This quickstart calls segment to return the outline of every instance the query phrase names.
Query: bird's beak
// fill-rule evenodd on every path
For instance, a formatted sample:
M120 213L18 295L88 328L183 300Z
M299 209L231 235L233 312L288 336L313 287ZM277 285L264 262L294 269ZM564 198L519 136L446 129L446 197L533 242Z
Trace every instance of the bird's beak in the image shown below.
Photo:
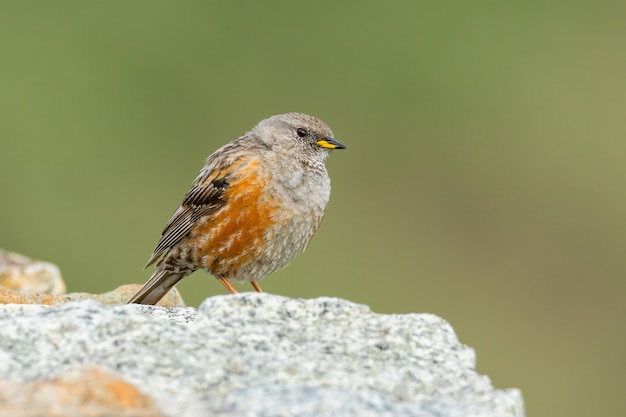
M333 149L343 149L347 148L343 144L331 137L327 137L314 142L319 146L324 148Z

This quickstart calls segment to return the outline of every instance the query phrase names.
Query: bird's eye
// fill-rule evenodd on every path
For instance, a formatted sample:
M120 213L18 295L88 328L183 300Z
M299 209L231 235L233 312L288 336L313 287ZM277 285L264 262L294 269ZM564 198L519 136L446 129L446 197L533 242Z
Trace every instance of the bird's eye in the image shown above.
M303 137L307 136L308 132L305 128L298 128L297 130L297 134L299 137Z

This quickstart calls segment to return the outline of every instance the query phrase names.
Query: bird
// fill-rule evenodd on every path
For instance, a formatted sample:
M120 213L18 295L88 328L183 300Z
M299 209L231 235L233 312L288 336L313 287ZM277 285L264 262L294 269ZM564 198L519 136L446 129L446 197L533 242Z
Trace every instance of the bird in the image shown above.
M285 267L296 256L305 250L321 223L330 197L331 185L325 162L332 151L347 148L335 138L331 130L321 119L305 114L292 112L272 116L261 121L242 136L224 145L209 156L197 177L166 225L157 244L144 269L156 263L155 270L144 286L130 299L129 303L155 304L182 279L197 270L205 270L218 279L230 293L238 293L231 282L250 283L256 292L263 292L258 282L274 272Z

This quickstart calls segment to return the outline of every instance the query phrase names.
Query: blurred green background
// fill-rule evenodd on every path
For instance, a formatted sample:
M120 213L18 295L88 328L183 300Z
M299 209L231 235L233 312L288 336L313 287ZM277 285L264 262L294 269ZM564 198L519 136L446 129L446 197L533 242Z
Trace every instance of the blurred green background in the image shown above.
M210 153L269 115L290 111L308 112L325 120L348 149L334 154L327 163L334 184L325 222L305 254L261 284L266 291L293 297L337 296L368 305L380 313L432 312L450 321L462 342L476 348L479 372L489 375L496 387L521 387L529 416L583 416L620 414L625 383L626 167L626 4L471 2L108 2L3 2L0 6L0 247L59 264L70 291L104 292L124 283L144 283L151 271L141 271L164 225ZM200 271L179 285L185 299L192 306L225 289Z

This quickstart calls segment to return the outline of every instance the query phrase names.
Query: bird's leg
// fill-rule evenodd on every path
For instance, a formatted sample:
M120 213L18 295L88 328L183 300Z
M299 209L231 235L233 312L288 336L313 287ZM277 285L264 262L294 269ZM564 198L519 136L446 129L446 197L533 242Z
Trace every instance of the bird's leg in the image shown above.
M223 284L230 293L235 294L239 292L232 286L232 285L226 277L218 277L217 279Z
M257 282L256 281L252 281L250 282L253 287L257 292L261 293L263 292L261 288Z

